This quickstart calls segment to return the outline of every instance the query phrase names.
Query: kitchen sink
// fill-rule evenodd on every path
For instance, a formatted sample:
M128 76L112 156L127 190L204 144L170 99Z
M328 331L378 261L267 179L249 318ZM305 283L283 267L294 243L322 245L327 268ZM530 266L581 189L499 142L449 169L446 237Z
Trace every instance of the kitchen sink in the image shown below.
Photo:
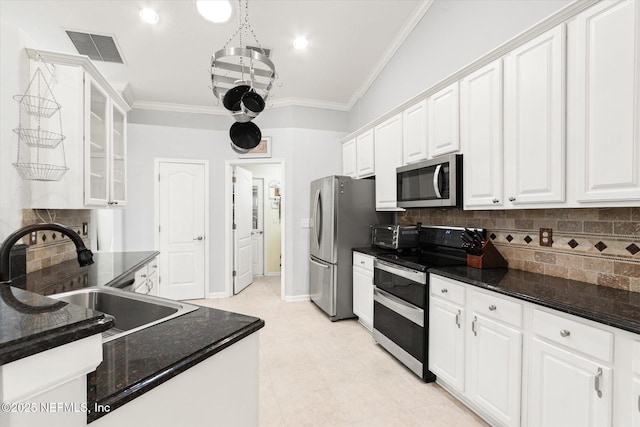
M198 309L198 307L193 305L142 294L105 287L91 287L58 294L50 295L48 297L84 307L107 314L113 317L116 325L103 333L103 343L180 316Z

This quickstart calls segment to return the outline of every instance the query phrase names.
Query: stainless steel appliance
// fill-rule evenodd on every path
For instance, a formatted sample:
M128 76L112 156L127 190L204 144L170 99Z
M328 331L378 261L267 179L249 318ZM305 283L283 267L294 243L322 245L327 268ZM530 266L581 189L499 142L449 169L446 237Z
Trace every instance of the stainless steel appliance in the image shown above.
M373 245L385 248L399 250L411 248L416 248L418 245L418 226L394 225L382 225L373 225L372 230L372 241Z
M311 182L311 212L309 278L310 298L315 304L327 313L332 321L354 317L352 306L353 295L352 288L352 248L360 246L368 246L371 242L370 224L390 223L392 213L375 211L375 189L373 180L357 180L344 176L330 176Z
M373 337L379 344L417 375L426 381L435 381L435 375L428 370L427 349L429 327L428 278L428 269L435 266L456 265L466 265L465 242L463 238L466 229L455 227L419 227L419 247L416 253L394 253L378 254L374 263L374 298ZM477 229L478 233L483 234L485 230Z
M462 155L451 154L426 161L401 167L396 169L397 185L397 201L398 207L407 208L446 207L461 207L462 199Z

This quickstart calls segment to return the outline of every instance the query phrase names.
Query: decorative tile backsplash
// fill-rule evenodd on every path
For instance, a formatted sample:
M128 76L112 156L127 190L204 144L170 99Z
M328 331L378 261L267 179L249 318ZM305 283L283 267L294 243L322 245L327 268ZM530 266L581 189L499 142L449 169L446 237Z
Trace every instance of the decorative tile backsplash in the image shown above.
M403 224L448 225L467 227L481 227L487 229L487 235L509 263L509 267L611 287L640 292L640 208L624 208L562 209L483 211L467 211L444 209L416 209L398 213L398 222ZM540 228L552 228L552 243L550 247L540 245Z
M27 254L27 274L77 257L76 248L69 238L57 232L45 230L37 232L34 241L30 236L26 236L22 239L23 243L28 245ZM22 214L22 226L44 222L53 222L65 225L77 232L83 239L86 246L90 248L90 241L88 235L91 217L91 210L41 210L23 209Z

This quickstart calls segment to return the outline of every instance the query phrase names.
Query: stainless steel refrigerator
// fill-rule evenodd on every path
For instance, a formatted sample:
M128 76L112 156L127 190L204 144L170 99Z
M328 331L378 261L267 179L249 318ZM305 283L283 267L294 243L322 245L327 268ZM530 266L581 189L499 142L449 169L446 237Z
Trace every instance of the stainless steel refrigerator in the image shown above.
M352 305L353 296L352 285L352 249L356 247L369 246L371 242L370 224L389 223L392 219L391 213L375 211L375 180L358 180L343 176L330 176L311 182L311 211L309 277L310 298L317 306L327 313L332 321L354 317Z

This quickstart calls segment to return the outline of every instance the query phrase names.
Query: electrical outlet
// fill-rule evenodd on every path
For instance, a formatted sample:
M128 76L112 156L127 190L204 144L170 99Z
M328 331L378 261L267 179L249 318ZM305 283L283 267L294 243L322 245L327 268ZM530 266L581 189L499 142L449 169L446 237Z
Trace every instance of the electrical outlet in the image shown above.
M311 226L311 220L309 219L301 219L300 226L302 228L310 228Z
M37 233L36 231L32 231L29 238L29 245L32 245L37 244Z
M553 243L553 230L550 228L540 228L539 231L539 242L540 246L542 246L551 247Z

